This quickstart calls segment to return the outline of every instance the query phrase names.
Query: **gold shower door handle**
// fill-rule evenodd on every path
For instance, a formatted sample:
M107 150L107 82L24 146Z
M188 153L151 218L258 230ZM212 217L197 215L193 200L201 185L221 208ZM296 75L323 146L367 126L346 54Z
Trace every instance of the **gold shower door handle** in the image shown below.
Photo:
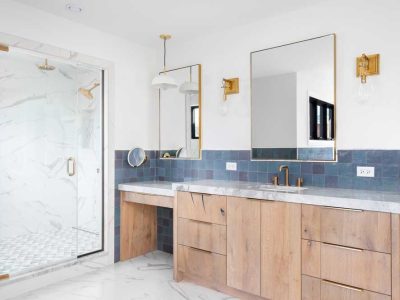
M73 157L69 157L71 158L68 158L67 163L67 172L69 176L74 176L75 174L75 164L76 166L75 159Z

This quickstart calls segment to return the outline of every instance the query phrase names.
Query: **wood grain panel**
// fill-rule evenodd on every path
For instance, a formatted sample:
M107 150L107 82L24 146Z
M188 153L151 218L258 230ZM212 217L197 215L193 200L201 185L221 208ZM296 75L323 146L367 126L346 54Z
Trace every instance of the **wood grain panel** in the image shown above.
M302 208L302 238L305 239L309 240L320 241L320 218L321 208L320 206L312 205L304 205L303 203Z
M400 215L396 214L391 214L392 222L392 277L392 300L400 300Z
M226 225L226 196L210 195L201 194L185 192L178 192L178 217L223 225Z
M302 277L302 300L320 300L321 298L321 279L312 277L304 275Z
M234 288L256 295L260 295L260 274L261 270L260 265L261 261L260 252L261 248L260 241L261 218L260 213L260 201L233 197L228 197L227 204L227 285Z
M222 284L226 285L227 265L226 256L214 253L185 246L178 245L178 270L183 273L189 276L193 276L202 278L209 282L218 285Z
M179 272L178 267L178 219L177 212L178 202L178 198L176 194L173 200L173 266L174 264L173 272L173 276L174 280L178 282L182 280L183 277L181 272Z
M381 253L364 250L359 250L325 244L321 244L321 278L331 281L388 295L391 295L391 256L385 253Z
M340 285L332 282L321 281L321 300L391 300L391 297L387 295L384 295L368 291L362 290L357 289L352 287Z
M321 274L320 269L320 261L321 257L320 248L320 242L313 241L309 240L302 240L302 274L303 274L315 277L320 278Z
M351 247L374 251L389 253L391 252L391 221L390 214L377 212L365 211L359 211L321 207L321 241L323 242Z
M121 207L120 209L121 213L120 236L120 260L122 261L136 257L157 249L157 216L156 207L137 203L128 202L121 200Z
M187 219L179 218L178 221L178 244L192 247L224 255L226 255L226 248L227 238L226 225L221 225L215 224L196 221Z
M132 192L121 192L121 199L125 201L138 203L157 206L161 207L172 208L173 208L173 197L164 196L156 195L144 194Z
M301 298L301 205L281 202L268 202L261 202L261 296L269 299L292 300Z

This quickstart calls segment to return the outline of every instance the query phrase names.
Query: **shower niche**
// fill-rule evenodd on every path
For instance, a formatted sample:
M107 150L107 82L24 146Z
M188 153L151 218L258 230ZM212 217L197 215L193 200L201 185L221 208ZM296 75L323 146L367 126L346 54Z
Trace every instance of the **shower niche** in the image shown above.
M30 272L103 250L103 93L104 71L93 67L43 56L33 52L10 48L9 51L0 51L0 248L0 276L4 278Z

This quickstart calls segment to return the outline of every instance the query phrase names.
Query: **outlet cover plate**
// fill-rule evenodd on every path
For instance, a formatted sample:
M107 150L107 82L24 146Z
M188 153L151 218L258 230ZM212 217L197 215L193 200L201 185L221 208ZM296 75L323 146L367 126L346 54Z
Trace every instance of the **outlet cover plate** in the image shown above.
M237 171L237 163L235 162L226 162L226 170L233 171Z
M373 167L365 167L357 166L357 176L360 177L375 177L375 168Z

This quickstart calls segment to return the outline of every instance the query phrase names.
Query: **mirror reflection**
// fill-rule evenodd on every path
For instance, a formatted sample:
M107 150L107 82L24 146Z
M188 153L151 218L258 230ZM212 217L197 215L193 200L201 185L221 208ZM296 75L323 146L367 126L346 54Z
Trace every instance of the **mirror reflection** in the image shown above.
M201 115L201 65L194 65L177 69L166 71L178 84L178 88L164 90L160 90L159 105L160 109L159 113L160 119L160 154L161 158L172 159L170 158L181 159L199 159L201 148L201 123L200 119Z
M254 52L251 55L251 66L252 78L251 82L252 104L252 158L256 160L307 160L328 161L335 160L335 43L335 35L326 36Z

